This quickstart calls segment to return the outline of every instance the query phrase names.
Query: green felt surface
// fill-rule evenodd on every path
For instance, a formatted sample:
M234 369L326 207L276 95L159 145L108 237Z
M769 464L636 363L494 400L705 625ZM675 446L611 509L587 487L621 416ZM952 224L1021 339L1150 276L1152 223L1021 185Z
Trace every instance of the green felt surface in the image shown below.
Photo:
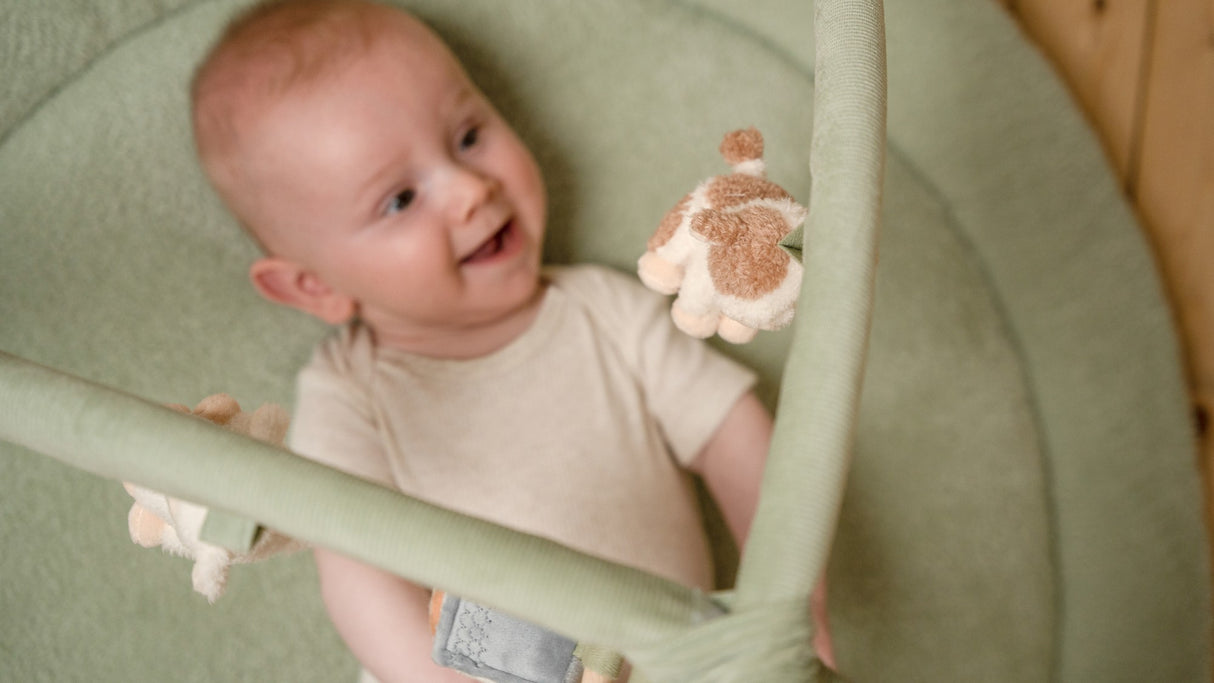
M900 1L889 4L889 151L872 342L853 464L832 561L832 605L841 665L854 681L1205 681L1209 679L1208 575L1198 485L1173 333L1148 250L1085 125L1056 79L993 3L965 0ZM190 156L184 89L188 71L234 2L40 2L21 0L0 15L0 53L7 90L0 102L0 349L159 401L189 403L220 390L251 407L268 400L290 404L292 375L322 328L257 300L242 274L254 253L208 192ZM660 214L699 179L724 170L714 147L725 130L754 123L767 135L770 174L800 198L807 197L813 50L810 2L768 0L742 6L724 2L445 3L413 2L447 36L540 157L553 196L552 261L590 259L629 269ZM302 555L235 569L228 595L213 607L189 590L188 563L136 547L125 538L127 497L120 486L23 450L0 444L0 681L352 680L356 669L323 615L310 562ZM763 396L774 404L789 335L781 332L733 352L761 369Z

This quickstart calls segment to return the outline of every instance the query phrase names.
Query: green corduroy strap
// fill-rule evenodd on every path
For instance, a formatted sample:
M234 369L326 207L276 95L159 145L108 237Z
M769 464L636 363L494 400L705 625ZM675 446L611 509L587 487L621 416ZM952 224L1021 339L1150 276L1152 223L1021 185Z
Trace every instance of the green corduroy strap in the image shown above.
M813 631L809 609L803 600L794 600L772 605L758 605L740 610L728 607L737 597L725 594L717 597L727 610L722 615L694 626L667 640L657 641L646 647L632 650L629 654L645 680L666 683L720 683L750 681L776 681L782 683L816 683L841 680L818 660L810 647Z
M623 669L623 657L617 652L610 649L584 643L580 643L575 647L574 655L582 664L585 669L612 679L619 677Z
M251 549L264 529L254 521L239 515L230 514L215 510L209 510L199 533L200 540L226 549L238 553L246 553Z

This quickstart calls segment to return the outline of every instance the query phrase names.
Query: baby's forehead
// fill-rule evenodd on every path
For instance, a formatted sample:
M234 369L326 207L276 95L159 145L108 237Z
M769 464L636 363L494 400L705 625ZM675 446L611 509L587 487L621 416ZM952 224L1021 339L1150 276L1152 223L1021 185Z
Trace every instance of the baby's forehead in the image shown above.
M333 98L333 91L345 91L344 95L357 98L358 94L341 84L356 80L363 87L385 88L389 84L354 76L368 73L403 72L410 64L434 77L450 76L470 84L460 62L437 34L416 18L392 8L356 3L333 3L342 11L332 16L314 16L308 21L291 20L282 15L261 18L261 24L239 26L228 34L200 69L194 84L194 115L196 142L209 176L229 194L238 195L252 171L249 155L258 156L261 146L281 137L273 130L280 115Z
M248 69L276 82L281 90L293 85L308 85L341 74L366 62L388 55L396 59L406 59L410 56L446 57L451 54L440 38L420 21L402 12L379 7L381 16L366 15L346 18L328 25L299 28L278 37L251 47Z
M229 26L198 70L194 84L222 83L234 80L259 89L272 91L315 80L360 60L385 47L421 53L448 51L444 42L422 21L399 9L361 1L346 2L300 1L274 3L237 18Z
M195 121L205 145L211 140L225 147L239 138L238 132L295 95L321 92L355 69L364 68L371 59L396 63L402 70L412 63L430 71L438 70L466 77L458 60L442 40L419 19L393 8L363 3L335 3L344 10L320 16L294 17L287 10L247 23L234 25L199 69L193 85Z

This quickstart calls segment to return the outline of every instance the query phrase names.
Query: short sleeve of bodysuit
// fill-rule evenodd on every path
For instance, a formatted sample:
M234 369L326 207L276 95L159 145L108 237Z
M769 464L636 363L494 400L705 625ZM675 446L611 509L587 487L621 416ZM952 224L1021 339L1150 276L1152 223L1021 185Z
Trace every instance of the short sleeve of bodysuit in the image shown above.
M393 476L385 456L381 435L377 427L369 389L368 364L360 360L371 355L371 340L365 331L351 325L322 342L314 352L311 361L298 373L296 404L288 442L294 451L308 458L389 487L394 487Z
M602 326L617 338L617 345L626 356L645 394L648 406L660 425L674 457L685 466L699 453L736 402L755 383L754 373L708 346L704 341L690 337L676 328L670 318L670 300L645 288L634 279L606 268L586 266L573 269L561 269L555 272L556 281L579 295L599 313Z

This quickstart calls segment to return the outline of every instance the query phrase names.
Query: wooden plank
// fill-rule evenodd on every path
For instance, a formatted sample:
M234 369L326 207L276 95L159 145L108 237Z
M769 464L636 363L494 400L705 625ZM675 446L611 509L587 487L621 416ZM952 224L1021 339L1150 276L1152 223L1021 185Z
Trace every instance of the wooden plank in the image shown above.
M1208 428L1214 415L1214 3L1210 0L1168 0L1157 3L1156 31L1150 63L1143 132L1140 169L1135 181L1137 206L1154 239L1161 266L1165 272L1182 336L1186 340L1189 376L1196 403L1204 415L1203 451L1209 487L1214 483L1214 441Z
M1099 133L1116 172L1125 181L1132 177L1141 104L1141 90L1149 11L1154 0L1001 0L1018 18L1027 32L1053 62Z

